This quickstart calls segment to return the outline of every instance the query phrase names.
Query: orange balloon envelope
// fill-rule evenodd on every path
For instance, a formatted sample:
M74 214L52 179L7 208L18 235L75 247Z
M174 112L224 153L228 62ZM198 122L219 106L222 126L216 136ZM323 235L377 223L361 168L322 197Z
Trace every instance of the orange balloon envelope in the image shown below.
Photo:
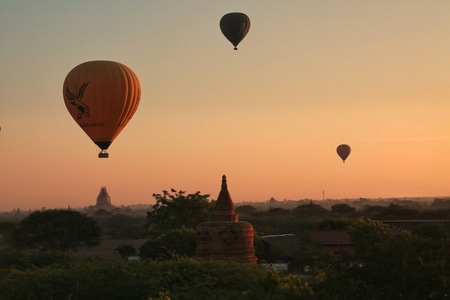
M349 155L351 151L351 149L349 145L345 144L342 144L338 146L336 150L339 156L343 161L345 164L345 161Z
M108 157L107 149L131 119L138 107L140 100L141 93L139 80L133 71L129 68L121 63L110 61L91 61L80 64L70 71L66 77L63 86L63 95L65 104L70 114L78 124L92 140L101 150L99 157L104 158Z
M220 28L225 37L234 45L234 50L237 50L237 46L244 38L247 34L250 28L250 20L248 16L242 13L236 12L232 13L229 13L223 16L220 21Z

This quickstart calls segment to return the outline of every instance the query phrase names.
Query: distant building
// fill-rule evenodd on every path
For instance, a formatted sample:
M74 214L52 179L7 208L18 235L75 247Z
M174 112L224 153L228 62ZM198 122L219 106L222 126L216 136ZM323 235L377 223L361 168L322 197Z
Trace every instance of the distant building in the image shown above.
M204 222L198 225L197 230L197 242L196 255L201 258L220 259L230 259L249 264L256 264L257 260L254 247L254 229L250 222L242 221L238 221L238 216L234 211L234 206L227 188L226 176L222 175L222 184L220 192L214 208L212 222Z
M290 261L294 261L298 255L300 248L299 238L292 234L282 234L278 235L273 235L261 236L260 238L262 245L263 250L267 253L272 254L274 253L274 260Z
M300 252L301 250L300 243L300 239L293 234L283 234L277 235L260 236L264 252L271 256L272 262L280 260L285 261L294 261ZM310 238L318 244L325 252L328 256L335 256L341 254L345 254L351 256L355 255L354 243L353 245L351 237L345 230L314 230L310 232Z
M320 244L328 255L333 256L341 254L346 254L354 257L355 252L354 245L352 242L351 236L346 231L342 230L316 230L311 232L311 238Z
M111 204L111 199L109 195L105 186L104 186L102 187L101 188L99 194L97 197L97 201L95 207L97 209L111 209L115 207Z

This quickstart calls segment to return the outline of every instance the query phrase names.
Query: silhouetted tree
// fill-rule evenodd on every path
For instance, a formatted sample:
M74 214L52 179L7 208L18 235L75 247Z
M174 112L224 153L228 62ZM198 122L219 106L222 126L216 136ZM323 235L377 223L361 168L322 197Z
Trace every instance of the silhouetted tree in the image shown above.
M235 213L240 214L251 214L255 212L256 210L256 208L254 206L250 205L243 205L235 207Z
M140 256L145 258L160 259L164 259L182 256L183 257L191 257L195 255L196 245L196 231L191 228L186 228L182 228L173 230L153 240L150 240L144 243L140 248Z
M1 243L10 241L9 240L10 236L15 229L17 228L18 224L13 222L3 221L1 221L0 224L0 236L1 234L0 241Z
M356 210L355 208L345 203L338 203L340 204L336 204L331 207L331 212L333 213L342 215L354 213Z
M114 250L123 258L125 258L129 256L133 256L137 254L137 250L136 249L133 245L129 244L121 244Z
M448 292L443 287L448 286L448 279L444 265L448 265L450 257L448 250L448 243L434 241L415 237L409 231L393 228L385 224L367 219L353 220L347 229L351 236L356 251L355 258L359 263L340 267L339 272L343 272L329 282L334 284L348 287L352 284L358 284L352 288L366 293L366 298L375 299L424 299L428 298L439 299ZM348 295L348 299L357 299L360 294ZM336 294L337 286L329 290ZM342 283L341 279L348 280L348 284ZM347 294L351 290L347 289Z
M146 218L143 216L138 217L121 213L111 216L103 222L102 228L111 235L112 238L130 238L134 239L143 236L144 232L143 226L146 224Z
M172 188L170 192L164 190L162 194L152 194L156 201L156 205L153 205L153 210L147 213L147 223L145 227L152 238L156 238L165 233L176 229L187 228L195 229L199 223L209 221L214 206L213 202L208 201L209 195L203 195L198 192L192 194L188 194L184 191L177 191Z
M290 214L290 210L284 208L278 207L273 207L275 208L270 208L267 210L267 214L272 215L283 216L283 215L285 216Z
M310 218L315 217L323 217L328 215L329 211L325 208L319 205L315 204L311 202L307 204L303 204L298 206L292 210L292 214L298 217L308 217Z
M76 211L55 209L56 210L35 211L21 221L18 227L13 232L11 236L11 243L13 247L43 250L43 251L56 250L62 251L77 250L82 247L93 247L99 245L101 238L101 229L96 225L96 221L92 218L86 215Z
M426 222L427 223L422 223L417 225L413 227L412 232L414 234L422 238L436 240L440 240L445 239L449 237L449 233L445 227L442 223Z

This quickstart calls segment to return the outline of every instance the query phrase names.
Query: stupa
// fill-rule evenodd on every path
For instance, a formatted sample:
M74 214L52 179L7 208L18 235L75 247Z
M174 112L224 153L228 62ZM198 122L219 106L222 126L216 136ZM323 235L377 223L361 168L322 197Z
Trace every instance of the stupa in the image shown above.
M113 208L113 205L111 203L111 199L107 191L105 186L102 186L98 196L97 197L97 201L95 207L95 208L104 209L109 209Z
M252 224L246 221L239 221L238 216L234 212L234 205L228 191L226 176L223 174L221 189L214 208L212 219L210 222L204 222L198 225L197 230L197 242L196 255L200 258L223 259L230 259L249 264L256 264L257 260L254 247L254 230Z

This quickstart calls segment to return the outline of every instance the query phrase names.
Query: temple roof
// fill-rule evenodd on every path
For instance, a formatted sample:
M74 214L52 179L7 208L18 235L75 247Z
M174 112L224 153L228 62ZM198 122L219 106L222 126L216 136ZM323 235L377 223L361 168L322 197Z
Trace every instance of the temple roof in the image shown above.
M97 201L96 206L112 206L110 197L106 189L106 187L101 187L101 189L97 198Z

